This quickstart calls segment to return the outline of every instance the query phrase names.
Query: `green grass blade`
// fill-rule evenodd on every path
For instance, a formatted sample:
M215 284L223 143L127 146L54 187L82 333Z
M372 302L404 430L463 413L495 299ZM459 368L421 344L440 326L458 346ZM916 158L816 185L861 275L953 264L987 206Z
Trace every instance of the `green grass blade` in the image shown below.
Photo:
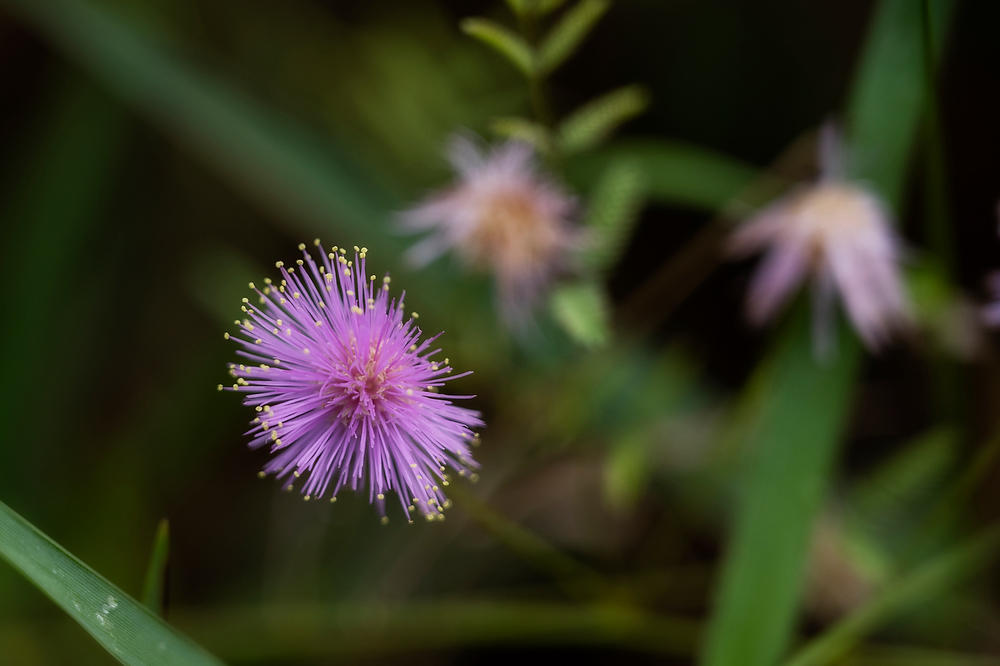
M807 645L789 660L788 666L820 666L833 663L848 652L865 636L906 610L923 605L948 587L975 574L983 567L993 563L1000 552L1000 527L992 527L967 542L927 563L889 587L879 595L853 612Z
M166 569L169 555L169 524L167 519L162 519L158 524L155 536L151 555L144 582L142 596L142 603L153 612L162 616L164 612L164 593Z
M538 68L542 74L550 73L560 66L572 55L610 6L608 0L582 0L578 4L567 10L540 44L538 55Z
M110 13L87 2L62 0L0 0L0 5L30 24L63 53L88 70L111 90L177 138L242 190L280 215L304 223L304 229L328 228L334 224L371 242L379 226L371 224L394 204L361 175L361 166L336 150L332 144L279 116L266 111L227 86L160 50ZM375 240L385 244L385 232Z
M923 3L912 0L884 0L876 10L855 83L849 100L846 120L849 140L848 169L851 176L874 184L885 199L891 202L899 202L908 171L907 162L927 95L927 58L924 53L924 32L942 36L934 42L934 48L941 48L954 6L953 0L931 0L926 17L933 24L925 29ZM937 62L937 55L931 55L930 62Z
M747 469L748 483L744 490L728 548L703 662L713 666L736 664L767 666L776 662L788 638L796 612L812 521L822 498L849 405L851 390L860 357L853 342L841 345L836 362L823 364L814 359L807 308L799 307L789 328L785 330L772 354L758 422L745 445L751 458Z
M179 633L137 602L72 555L4 504L0 502L0 555L42 591L77 622L117 659L126 664L175 665L180 666L215 665L221 663L197 645Z
M812 359L810 333L803 310L783 337L772 360L775 367L757 430L751 437L752 462L721 578L715 613L711 619L702 662L710 666L722 666L735 663L764 666L776 663L786 646L794 624L812 520L826 486L859 361L856 343L841 346L838 357L829 365L817 365ZM893 207L898 208L906 175L905 166L921 110L926 81L922 74L920 4L909 0L884 0L876 13L849 106L849 144L854 161L849 167L850 176L868 181ZM935 20L947 21L948 11L934 12Z
M599 144L621 125L644 111L649 103L649 97L644 89L635 84L617 89L588 102L564 119L558 128L560 149L563 153L570 154L591 148Z
M528 77L533 76L535 65L534 56L531 49L523 39L502 26L490 20L479 18L469 18L462 21L460 27L466 33L492 48L507 59L519 70Z

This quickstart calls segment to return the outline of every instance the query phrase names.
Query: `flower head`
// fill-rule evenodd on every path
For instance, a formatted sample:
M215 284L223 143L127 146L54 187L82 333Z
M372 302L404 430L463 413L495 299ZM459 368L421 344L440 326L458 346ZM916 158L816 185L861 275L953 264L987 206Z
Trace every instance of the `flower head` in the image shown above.
M762 210L736 230L730 239L730 248L737 254L743 255L763 250L766 254L750 285L747 306L749 320L758 324L771 318L799 285L809 277L813 278L816 297L818 332L821 336L829 332L833 297L838 293L856 331L867 346L874 349L884 344L893 332L909 322L909 309L900 274L900 243L893 231L888 212L875 194L861 186L828 176L815 185L797 190Z
M538 173L531 147L524 143L508 141L485 154L468 138L459 136L452 140L448 153L450 161L458 173L458 181L450 188L435 194L403 215L404 228L420 231L433 230L432 234L410 250L409 257L416 264L427 263L448 249L454 250L463 262L472 269L493 272L497 283L500 309L507 320L514 324L521 323L555 276L569 266L571 252L581 246L581 233L569 219L576 205L561 189Z
M274 283L268 278L261 289L250 283L260 307L243 298L246 318L237 322L240 332L226 338L234 340L247 363L229 365L236 382L228 389L244 394L244 403L256 409L250 432L252 448L268 447L273 454L261 473L291 480L288 489L304 474L301 491L307 499L324 497L330 491L334 502L341 487L360 490L364 485L385 520L384 497L394 490L405 512L419 511L431 519L439 515L448 502L440 487L449 485L445 471L449 465L464 476L477 466L471 456L472 428L483 425L478 412L452 404L454 400L472 397L448 395L437 392L446 382L470 373L452 375L448 359L433 360L440 350L431 347L437 336L422 340L414 315L404 318L402 298L389 300L389 278L366 277L366 248L355 248L353 261L336 246L317 263L301 243L302 256L292 268L276 262L282 279Z

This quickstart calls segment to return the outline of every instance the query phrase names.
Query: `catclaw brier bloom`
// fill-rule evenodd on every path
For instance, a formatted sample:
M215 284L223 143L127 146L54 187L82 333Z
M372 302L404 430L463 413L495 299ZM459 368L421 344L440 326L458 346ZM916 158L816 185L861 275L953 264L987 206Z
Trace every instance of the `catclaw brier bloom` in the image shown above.
M437 335L423 341L414 317L404 317L403 298L390 300L388 275L379 281L365 270L367 248L356 248L351 261L343 248L324 253L318 239L314 243L323 258L318 263L301 243L302 256L293 268L277 262L281 280L250 287L258 298L244 300L245 319L236 322L241 331L225 338L235 340L246 363L229 365L236 382L226 389L245 394L244 403L256 411L249 434L251 448L268 447L273 455L260 474L289 479L288 490L304 474L301 490L307 500L332 493L332 502L341 488L366 488L370 499L385 519L384 499L393 490L407 515L417 511L434 520L449 504L441 488L449 484L445 469L450 466L464 476L477 467L469 449L476 437L470 429L484 425L477 411L456 406L452 401L473 397L441 394L437 391L448 381L471 373L452 374L448 359L433 360L440 350L431 347Z
M501 314L512 326L522 324L553 278L570 266L572 252L582 246L582 232L569 220L575 208L575 202L552 182L538 174L531 146L524 143L509 141L484 154L469 138L459 136L452 139L448 152L449 160L458 173L458 181L451 188L437 193L402 215L402 227L415 231L434 230L431 235L413 247L407 256L417 266L429 262L448 249L453 249L468 267L492 272L496 280Z
M847 182L836 173L833 139L828 128L824 133L823 176L817 184L797 190L760 211L732 234L729 247L734 254L744 255L763 250L766 254L749 287L747 314L752 323L759 324L773 317L799 284L811 276L814 280L817 345L820 350L827 348L832 326L832 308L835 294L839 294L851 323L865 344L873 350L882 346L893 332L909 324L909 309L900 274L900 243L893 231L888 212L875 194L859 185Z

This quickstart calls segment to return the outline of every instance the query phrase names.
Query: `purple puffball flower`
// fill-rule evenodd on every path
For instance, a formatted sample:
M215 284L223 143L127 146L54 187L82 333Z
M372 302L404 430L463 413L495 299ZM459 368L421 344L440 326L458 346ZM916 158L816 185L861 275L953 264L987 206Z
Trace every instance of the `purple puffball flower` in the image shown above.
M258 296L259 308L245 297L239 333L225 338L235 340L246 363L229 365L237 382L227 389L244 394L244 403L256 411L249 434L251 448L268 447L272 455L260 475L289 479L289 491L301 475L304 499L318 499L347 487L355 491L365 488L385 521L384 499L393 490L407 515L418 511L430 520L440 516L449 503L441 487L448 485L447 467L455 469L463 476L477 468L469 447L477 437L471 429L483 425L479 412L454 405L454 401L473 397L438 393L446 382L471 373L452 374L448 359L433 360L440 350L431 346L439 335L422 340L415 314L405 317L403 299L389 299L389 278L366 277L366 248L356 248L351 261L343 248L324 253L318 238L314 243L322 257L318 264L301 243L302 257L293 268L277 262L281 280L250 287Z
M910 325L910 310L900 271L901 244L894 231L887 209L875 194L859 184L848 182L839 176L832 133L828 128L824 135L824 177L816 184L798 189L765 208L740 226L729 238L730 251L740 256L764 250L765 255L750 284L747 303L747 315L752 323L759 324L772 318L800 284L810 277L814 280L816 344L821 354L829 345L833 320L832 313L835 296L839 295L854 329L868 348L877 350L897 331Z
M499 309L504 319L515 328L526 322L531 311L556 276L571 266L573 252L583 246L583 233L570 219L577 205L559 186L538 171L532 147L523 142L509 141L484 152L466 136L455 136L449 144L448 157L459 177L451 187L436 193L402 215L402 228L412 231L432 231L430 235L410 249L407 257L414 265L423 265L448 250L453 251L468 268L493 273L497 287Z

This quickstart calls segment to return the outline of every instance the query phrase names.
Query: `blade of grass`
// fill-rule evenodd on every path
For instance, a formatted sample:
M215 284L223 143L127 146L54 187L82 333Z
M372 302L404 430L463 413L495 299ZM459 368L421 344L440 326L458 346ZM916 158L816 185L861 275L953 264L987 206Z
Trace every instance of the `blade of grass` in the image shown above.
M746 470L747 480L731 535L702 662L712 665L775 663L788 638L796 612L812 521L823 495L845 419L859 359L855 343L841 345L836 363L820 364L814 359L810 337L810 320L803 302L768 359L772 366L765 391L753 397L761 401L758 421L745 446L751 459Z
M866 636L899 614L930 599L936 594L994 562L1000 548L1000 527L991 527L952 550L930 561L889 587L876 597L856 610L805 646L787 662L787 666L819 666L832 663L847 653Z
M141 600L145 606L158 615L162 616L165 610L164 601L165 579L169 553L169 524L167 519L162 519L158 524L154 539L151 555L144 582Z
M77 622L111 654L124 664L183 665L216 665L220 662L72 555L4 504L0 502L0 555L28 579Z
M110 13L87 2L62 0L0 0L0 5L32 25L57 48L89 70L119 96L183 142L246 193L280 214L312 226L328 227L332 222L365 238L392 243L371 221L390 208L385 193L360 176L361 166L337 151L333 145L276 115L269 113L229 87L160 50Z
M709 666L774 664L785 648L795 621L811 523L827 483L859 362L857 343L850 339L832 364L821 366L812 359L810 333L805 312L801 308L772 355L777 370L762 407L764 411L756 433L751 436L752 463L721 576L715 611L710 623L702 661ZM926 81L922 72L922 5L908 0L884 0L877 9L848 108L850 146L854 151L849 176L868 181L894 209L899 207L905 180L907 160L924 99ZM937 11L933 18L946 26L948 11Z

